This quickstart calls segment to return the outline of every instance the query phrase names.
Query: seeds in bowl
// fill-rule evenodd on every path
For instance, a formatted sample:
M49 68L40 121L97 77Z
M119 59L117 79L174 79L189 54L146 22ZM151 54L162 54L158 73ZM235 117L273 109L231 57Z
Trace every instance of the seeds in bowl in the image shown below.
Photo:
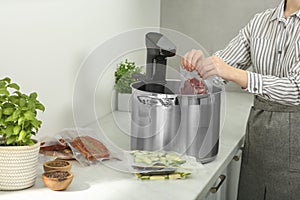
M63 167L69 165L69 163L64 161L52 161L54 162L49 162L48 165L54 167Z
M71 162L70 162L63 160L50 160L52 161L48 161L43 164L44 170L45 172L49 171L58 170L69 171L71 170L71 166L72 166Z
M56 178L60 181L62 181L66 179L70 174L68 171L52 171L48 172L45 172L44 175L49 178Z

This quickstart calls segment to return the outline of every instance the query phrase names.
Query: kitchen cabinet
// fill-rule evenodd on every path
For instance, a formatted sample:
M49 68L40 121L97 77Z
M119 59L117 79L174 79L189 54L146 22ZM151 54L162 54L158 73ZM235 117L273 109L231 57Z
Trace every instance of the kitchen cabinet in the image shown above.
M211 187L205 198L205 200L227 200L226 195L227 189L226 191L227 185L227 174L225 169L220 176L219 176L217 180L214 184L215 185Z
M237 198L238 188L240 171L242 156L242 150L239 149L233 159L227 167L227 177L228 177L227 181L226 194L227 200L236 200Z
M226 167L219 175L217 179L211 187L207 193L207 195L204 200L235 200L237 199L238 187L240 170L242 154L242 150L239 149L231 161Z

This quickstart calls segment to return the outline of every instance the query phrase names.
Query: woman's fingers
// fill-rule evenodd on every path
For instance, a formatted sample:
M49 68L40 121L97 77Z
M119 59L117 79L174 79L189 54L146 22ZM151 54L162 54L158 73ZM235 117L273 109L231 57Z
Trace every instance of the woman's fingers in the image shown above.
M203 66L200 70L199 68L198 72L199 76L203 78L204 79L205 79L210 76L213 75L217 74L216 73L216 70L212 64L210 64L208 65Z
M196 52L196 50L192 49L194 50L192 50L185 55L186 61L185 65L186 69L190 70L188 71L193 71L194 68L192 64L192 60Z
M192 71L199 67L197 65L202 58L203 60L203 55L202 51L193 49L194 50L192 50L188 52L182 57L180 63L181 61L181 66L187 70L190 71Z
M198 69L197 67L198 74L202 77L207 71L212 70L212 69L214 66L212 60L209 58L211 57L203 59L198 63Z
M228 74L229 69L226 63L222 61L222 60L215 56L210 56L212 57L205 58L202 52L203 51L193 49L185 54L181 59L181 64L183 68L191 72L192 71L196 70L198 72L199 76L203 78L204 79L208 78L209 76L216 75L221 77L225 79L227 78L229 73Z
M193 67L194 70L200 67L198 66L204 58L202 51L198 50L196 51L195 52L192 58L191 63Z
M185 59L186 58L182 57L180 59L180 64L184 69L185 63L184 65L185 61Z
M217 74L217 70L216 72L215 68L211 67L209 68L207 68L207 69L203 75L202 76L203 79L205 79L213 75L216 75Z

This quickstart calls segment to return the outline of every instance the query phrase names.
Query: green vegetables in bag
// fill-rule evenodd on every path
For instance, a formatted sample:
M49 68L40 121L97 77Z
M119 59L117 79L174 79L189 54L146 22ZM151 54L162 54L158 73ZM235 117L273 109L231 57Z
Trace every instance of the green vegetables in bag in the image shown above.
M135 164L145 164L150 166L155 165L160 165L170 167L177 167L186 162L186 161L182 159L179 155L174 152L154 151L132 151L131 154L133 155Z
M171 179L169 180L174 179L184 179L188 178L191 174L192 173L179 172L175 172L175 173L164 175L149 175L140 173L136 173L135 175L138 179L143 180L166 180Z

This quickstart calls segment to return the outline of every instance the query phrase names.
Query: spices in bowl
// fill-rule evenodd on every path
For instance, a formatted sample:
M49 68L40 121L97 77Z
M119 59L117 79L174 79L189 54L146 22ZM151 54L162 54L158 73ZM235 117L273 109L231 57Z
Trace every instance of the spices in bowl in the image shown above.
M46 172L55 170L66 171L70 171L72 166L71 162L64 160L52 160L45 162L43 165L44 171Z
M62 171L56 170L58 171L52 171L44 172L42 175L42 179L44 183L49 189L57 191L65 190L71 183L73 179L73 173L69 171Z

